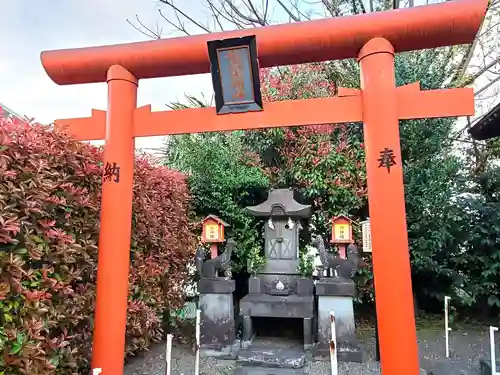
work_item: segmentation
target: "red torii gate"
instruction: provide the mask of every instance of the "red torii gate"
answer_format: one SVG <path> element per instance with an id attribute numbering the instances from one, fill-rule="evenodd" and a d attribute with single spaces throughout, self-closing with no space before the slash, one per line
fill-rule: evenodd
<path id="1" fill-rule="evenodd" d="M 420 91 L 418 83 L 400 87 L 395 86 L 394 53 L 406 51 L 469 43 L 473 41 L 485 15 L 488 0 L 458 0 L 434 5 L 348 17 L 343 17 L 236 31 L 119 45 L 43 52 L 40 57 L 45 70 L 55 83 L 62 85 L 101 82 L 108 82 L 108 112 L 93 110 L 91 118 L 57 120 L 55 125 L 64 126 L 79 140 L 105 139 L 104 164 L 120 166 L 120 178 L 118 183 L 112 180 L 103 180 L 98 263 L 97 290 L 92 366 L 101 369 L 103 375 L 123 375 L 132 207 L 134 137 L 174 134 L 352 122 L 363 122 L 365 142 L 368 189 L 372 234 L 373 258 L 382 371 L 384 375 L 417 375 L 420 371 L 413 305 L 399 132 L 399 119 L 474 115 L 473 89 L 457 89 Z M 214 108 L 190 109 L 175 111 L 151 112 L 151 106 L 136 108 L 138 79 L 205 73 L 211 72 L 206 41 L 238 37 L 256 34 L 260 67 L 268 67 L 358 57 L 361 69 L 361 90 L 339 89 L 339 97 L 265 103 L 264 111 L 218 116 Z M 380 153 L 387 149 L 392 151 L 394 164 L 389 171 L 380 167 Z"/>

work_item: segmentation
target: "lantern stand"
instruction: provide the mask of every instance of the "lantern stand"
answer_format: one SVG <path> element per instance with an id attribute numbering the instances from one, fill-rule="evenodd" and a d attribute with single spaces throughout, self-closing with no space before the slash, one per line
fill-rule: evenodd
<path id="1" fill-rule="evenodd" d="M 226 227 L 230 227 L 230 225 L 215 215 L 209 215 L 202 220 L 202 241 L 204 244 L 209 243 L 211 244 L 210 251 L 212 259 L 218 256 L 218 244 L 223 243 L 224 241 L 224 231 Z"/>

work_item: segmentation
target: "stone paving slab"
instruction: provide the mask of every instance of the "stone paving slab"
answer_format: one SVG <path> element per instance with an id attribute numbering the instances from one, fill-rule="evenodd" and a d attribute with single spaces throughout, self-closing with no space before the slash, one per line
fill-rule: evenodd
<path id="1" fill-rule="evenodd" d="M 252 347 L 248 349 L 240 351 L 237 363 L 244 366 L 255 366 L 268 367 L 283 368 L 296 369 L 304 367 L 306 358 L 305 352 L 300 350 L 288 348 L 260 348 Z"/>
<path id="2" fill-rule="evenodd" d="M 466 370 L 458 364 L 448 360 L 444 360 L 435 364 L 431 370 L 429 371 L 428 375 L 480 375 L 479 371 L 475 369 L 468 369 Z"/>
<path id="3" fill-rule="evenodd" d="M 300 369 L 277 368 L 255 367 L 240 367 L 234 370 L 233 375 L 307 375 L 304 371 Z"/>

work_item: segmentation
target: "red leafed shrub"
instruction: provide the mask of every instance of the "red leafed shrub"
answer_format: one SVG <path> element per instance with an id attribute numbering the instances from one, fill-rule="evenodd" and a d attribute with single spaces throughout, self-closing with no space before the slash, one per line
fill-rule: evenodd
<path id="1" fill-rule="evenodd" d="M 39 124 L 15 122 L 0 117 L 0 373 L 5 375 L 24 374 L 76 374 L 88 371 L 91 347 L 92 322 L 97 260 L 98 225 L 101 183 L 102 149 L 75 141 L 64 133 Z M 162 335 L 162 313 L 166 306 L 177 307 L 181 304 L 187 263 L 193 258 L 194 239 L 188 228 L 188 209 L 190 197 L 184 176 L 155 164 L 153 160 L 145 156 L 136 157 L 134 189 L 129 307 L 126 352 L 131 353 L 145 349 Z"/>

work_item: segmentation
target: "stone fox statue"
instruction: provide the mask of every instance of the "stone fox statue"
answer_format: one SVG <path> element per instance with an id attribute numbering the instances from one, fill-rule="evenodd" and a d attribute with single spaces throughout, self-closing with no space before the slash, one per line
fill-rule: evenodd
<path id="1" fill-rule="evenodd" d="M 226 278 L 231 278 L 231 255 L 236 246 L 236 242 L 231 237 L 227 241 L 224 252 L 220 255 L 214 258 L 204 261 L 204 248 L 198 248 L 196 255 L 196 266 L 198 272 L 202 278 L 218 278 L 218 271 L 223 271 Z"/>
<path id="2" fill-rule="evenodd" d="M 333 269 L 337 271 L 338 276 L 342 278 L 351 279 L 356 273 L 359 268 L 363 263 L 359 255 L 357 246 L 353 244 L 349 244 L 346 251 L 347 259 L 342 259 L 340 256 L 329 253 L 326 249 L 322 236 L 318 235 L 313 239 L 313 244 L 318 251 L 323 269 Z"/>

